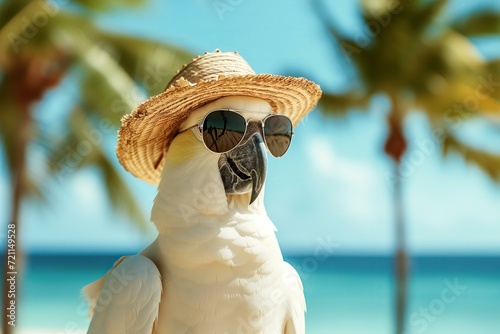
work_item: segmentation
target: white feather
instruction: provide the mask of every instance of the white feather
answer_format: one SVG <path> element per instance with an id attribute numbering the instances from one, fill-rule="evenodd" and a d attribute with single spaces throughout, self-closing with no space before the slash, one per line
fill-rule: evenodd
<path id="1" fill-rule="evenodd" d="M 162 293 L 162 286 L 160 274 L 154 263 L 149 259 L 141 255 L 137 255 L 129 257 L 122 257 L 103 278 L 91 284 L 84 289 L 93 304 L 93 316 L 88 333 L 104 333 L 108 334 L 135 333 L 152 333 L 158 315 L 159 305 Z M 98 297 L 95 291 L 99 290 Z"/>

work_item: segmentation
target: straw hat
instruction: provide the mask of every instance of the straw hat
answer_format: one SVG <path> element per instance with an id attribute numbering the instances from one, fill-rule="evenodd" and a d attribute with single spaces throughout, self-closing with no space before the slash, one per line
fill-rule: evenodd
<path id="1" fill-rule="evenodd" d="M 178 133 L 180 125 L 189 115 L 191 111 L 205 104 L 223 97 L 239 95 L 261 98 L 270 104 L 274 112 L 288 116 L 291 120 L 294 126 L 316 105 L 321 95 L 320 87 L 307 79 L 266 74 L 256 74 L 245 60 L 237 52 L 223 52 L 217 51 L 196 57 L 179 71 L 168 84 L 164 92 L 152 97 L 140 104 L 129 114 L 123 117 L 121 127 L 118 134 L 117 157 L 126 170 L 142 180 L 154 184 L 158 184 L 169 146 L 173 139 Z"/>

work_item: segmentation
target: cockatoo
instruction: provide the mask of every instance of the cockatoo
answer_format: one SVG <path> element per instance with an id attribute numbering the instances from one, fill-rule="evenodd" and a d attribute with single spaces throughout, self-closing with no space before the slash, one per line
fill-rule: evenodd
<path id="1" fill-rule="evenodd" d="M 294 268 L 284 261 L 275 234 L 276 229 L 266 213 L 263 197 L 267 166 L 267 151 L 276 157 L 282 156 L 288 148 L 293 134 L 292 127 L 314 108 L 321 95 L 320 87 L 308 79 L 256 73 L 238 53 L 216 51 L 195 58 L 175 75 L 163 93 L 152 97 L 138 106 L 123 119 L 118 138 L 117 157 L 125 169 L 145 181 L 159 185 L 151 214 L 151 220 L 159 231 L 156 240 L 137 255 L 120 258 L 105 276 L 83 289 L 91 303 L 91 321 L 88 333 L 237 334 L 263 333 L 268 334 L 305 333 L 304 315 L 306 308 L 301 280 Z"/>
<path id="2" fill-rule="evenodd" d="M 263 201 L 263 188 L 267 164 L 266 147 L 260 131 L 254 131 L 247 135 L 246 141 L 229 153 L 215 154 L 205 148 L 194 128 L 177 135 L 170 146 L 150 218 L 159 230 L 156 240 L 139 254 L 119 259 L 106 276 L 86 287 L 85 291 L 90 299 L 95 301 L 89 333 L 219 333 L 223 334 L 250 333 L 305 333 L 304 313 L 306 308 L 301 280 L 293 267 L 284 261 L 275 234 L 276 229 L 266 213 Z M 217 109 L 238 109 L 246 119 L 262 119 L 273 112 L 269 103 L 259 98 L 239 96 L 221 98 L 193 111 L 180 129 L 197 123 L 207 112 Z M 228 166 L 228 158 L 237 166 Z M 251 197 L 256 197 L 251 205 Z"/>

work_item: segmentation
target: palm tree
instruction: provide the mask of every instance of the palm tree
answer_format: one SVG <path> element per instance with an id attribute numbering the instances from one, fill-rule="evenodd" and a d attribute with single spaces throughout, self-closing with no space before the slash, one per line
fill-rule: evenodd
<path id="1" fill-rule="evenodd" d="M 348 36 L 342 34 L 329 17 L 325 0 L 315 0 L 314 8 L 331 38 L 335 48 L 343 53 L 346 67 L 351 71 L 355 84 L 348 91 L 341 93 L 324 93 L 319 105 L 326 114 L 341 116 L 350 108 L 365 108 L 375 94 L 383 94 L 390 102 L 390 109 L 387 115 L 388 135 L 383 151 L 394 161 L 394 171 L 385 175 L 392 190 L 395 218 L 396 253 L 395 259 L 396 292 L 395 308 L 396 334 L 404 333 L 407 292 L 408 262 L 402 199 L 402 184 L 406 175 L 402 170 L 402 159 L 407 150 L 403 122 L 410 112 L 420 111 L 425 115 L 436 137 L 427 144 L 429 152 L 437 144 L 441 144 L 444 155 L 454 152 L 461 154 L 467 161 L 480 167 L 495 181 L 500 182 L 500 156 L 472 147 L 459 139 L 459 127 L 464 122 L 479 118 L 490 120 L 500 115 L 500 85 L 498 81 L 500 70 L 500 60 L 484 61 L 469 38 L 500 33 L 500 13 L 483 9 L 451 22 L 445 22 L 443 11 L 447 4 L 447 0 L 429 1 L 417 1 L 361 0 L 361 10 L 363 25 L 357 32 Z M 499 122 L 492 125 L 498 132 Z"/>
<path id="2" fill-rule="evenodd" d="M 109 194 L 110 204 L 136 223 L 144 222 L 145 218 L 135 202 L 133 195 L 116 169 L 111 157 L 106 154 L 100 145 L 104 131 L 103 126 L 109 131 L 117 128 L 121 116 L 132 109 L 143 96 L 159 93 L 174 70 L 191 57 L 184 51 L 169 45 L 116 33 L 107 32 L 97 27 L 91 18 L 93 14 L 107 11 L 119 6 L 134 6 L 145 2 L 140 0 L 76 0 L 66 9 L 57 1 L 4 0 L 0 6 L 0 136 L 2 142 L 12 185 L 12 205 L 10 223 L 18 228 L 20 204 L 24 198 L 32 196 L 44 197 L 44 184 L 51 178 L 62 179 L 71 171 L 92 166 L 101 174 L 105 188 Z M 61 78 L 71 77 L 70 83 L 79 86 L 79 96 L 63 121 L 66 131 L 57 135 L 49 132 L 37 123 L 33 116 L 34 104 L 41 100 L 49 89 L 61 83 Z M 27 163 L 27 155 L 29 147 L 35 147 L 43 157 L 43 162 L 46 166 L 44 174 L 30 169 Z M 9 305 L 8 285 L 4 283 L 3 310 Z M 17 268 L 22 260 L 18 237 L 15 246 Z M 12 329 L 4 315 L 3 322 L 3 334 L 11 333 Z M 5 256 L 4 273 L 12 271 Z"/>

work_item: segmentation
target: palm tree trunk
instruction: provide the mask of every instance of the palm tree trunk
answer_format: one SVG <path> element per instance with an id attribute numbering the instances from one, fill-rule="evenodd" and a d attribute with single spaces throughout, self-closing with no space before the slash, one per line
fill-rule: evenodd
<path id="1" fill-rule="evenodd" d="M 394 266 L 395 276 L 395 325 L 396 334 L 403 334 L 405 329 L 405 323 L 407 299 L 408 259 L 406 249 L 406 241 L 404 215 L 404 207 L 402 199 L 402 182 L 400 176 L 400 164 L 403 156 L 406 150 L 407 145 L 403 129 L 402 118 L 402 108 L 397 93 L 392 93 L 390 96 L 392 108 L 387 118 L 389 133 L 385 145 L 384 150 L 394 161 L 394 165 L 393 196 L 393 202 L 395 226 L 396 249 Z"/>
<path id="2" fill-rule="evenodd" d="M 408 273 L 408 258 L 406 248 L 406 238 L 403 209 L 402 192 L 402 186 L 400 178 L 397 176 L 394 184 L 393 203 L 395 214 L 396 250 L 394 267 L 395 265 L 395 282 L 396 286 L 395 303 L 395 312 L 396 334 L 401 334 L 405 333 L 405 321 L 406 317 L 407 295 Z M 395 175 L 399 175 L 399 162 L 395 162 L 396 171 Z"/>
<path id="3" fill-rule="evenodd" d="M 15 328 L 9 324 L 10 318 L 7 317 L 9 313 L 7 309 L 11 304 L 12 299 L 15 303 L 15 319 L 18 320 L 19 302 L 19 272 L 23 263 L 23 256 L 19 242 L 19 216 L 21 200 L 25 189 L 26 159 L 27 148 L 31 134 L 32 120 L 29 110 L 28 103 L 19 109 L 20 113 L 20 120 L 16 151 L 12 173 L 12 204 L 11 219 L 8 224 L 13 224 L 15 233 L 15 242 L 13 247 L 13 251 L 8 246 L 8 242 L 6 245 L 3 267 L 3 301 L 2 305 L 3 315 L 3 325 L 2 330 L 3 334 L 12 334 Z M 6 274 L 9 272 L 16 272 L 15 297 L 11 299 L 9 296 L 10 284 L 5 280 L 13 274 Z M 7 256 L 9 249 L 11 254 L 15 254 L 15 268 L 9 266 L 9 257 Z"/>

